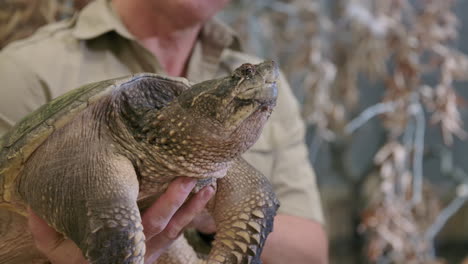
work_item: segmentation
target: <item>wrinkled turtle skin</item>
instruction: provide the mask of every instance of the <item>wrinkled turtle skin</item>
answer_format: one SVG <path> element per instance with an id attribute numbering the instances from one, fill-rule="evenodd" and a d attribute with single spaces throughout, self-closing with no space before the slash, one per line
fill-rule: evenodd
<path id="1" fill-rule="evenodd" d="M 271 230 L 278 203 L 267 179 L 240 157 L 258 138 L 276 103 L 278 70 L 274 62 L 265 62 L 257 65 L 243 64 L 229 76 L 192 85 L 184 78 L 173 78 L 152 74 L 143 74 L 86 85 L 57 98 L 26 117 L 0 140 L 0 263 L 42 263 L 43 259 L 34 247 L 31 235 L 27 230 L 26 219 L 28 206 L 57 230 L 76 243 L 90 263 L 102 264 L 123 263 L 144 263 L 145 243 L 140 213 L 164 192 L 171 181 L 180 176 L 199 178 L 196 190 L 211 183 L 217 190 L 207 209 L 215 220 L 217 231 L 210 254 L 206 260 L 199 259 L 181 236 L 156 263 L 261 263 L 260 256 L 266 237 Z"/>

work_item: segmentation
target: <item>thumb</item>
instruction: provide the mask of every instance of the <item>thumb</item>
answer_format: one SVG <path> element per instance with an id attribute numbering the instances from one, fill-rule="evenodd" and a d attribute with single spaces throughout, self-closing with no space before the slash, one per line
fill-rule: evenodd
<path id="1" fill-rule="evenodd" d="M 29 207 L 28 209 L 28 215 L 29 213 L 28 223 L 30 230 L 34 238 L 36 245 L 40 251 L 46 252 L 53 251 L 59 246 L 63 239 L 60 235 L 41 218 L 34 213 Z"/>
<path id="2" fill-rule="evenodd" d="M 29 228 L 33 236 L 37 248 L 42 253 L 54 264 L 71 263 L 82 264 L 87 263 L 84 258 L 80 250 L 73 241 L 64 239 L 64 237 L 47 224 L 43 219 L 38 216 L 29 208 L 28 209 L 29 216 L 28 221 Z"/>

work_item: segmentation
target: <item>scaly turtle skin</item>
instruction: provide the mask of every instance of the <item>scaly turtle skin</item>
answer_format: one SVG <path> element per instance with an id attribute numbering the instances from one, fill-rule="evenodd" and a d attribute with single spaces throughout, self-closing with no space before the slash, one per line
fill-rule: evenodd
<path id="1" fill-rule="evenodd" d="M 25 259 L 38 257 L 34 250 L 25 250 L 33 245 L 30 234 L 26 230 L 27 205 L 57 230 L 76 243 L 90 263 L 144 263 L 145 239 L 142 229 L 140 213 L 164 192 L 171 181 L 180 176 L 199 178 L 197 189 L 209 184 L 217 187 L 217 192 L 208 209 L 216 221 L 217 232 L 208 260 L 198 260 L 181 238 L 157 263 L 260 263 L 259 256 L 266 237 L 271 230 L 278 203 L 267 180 L 240 157 L 257 139 L 276 102 L 278 69 L 272 61 L 256 65 L 243 64 L 229 76 L 192 85 L 182 78 L 172 78 L 151 74 L 140 74 L 127 78 L 104 81 L 84 86 L 53 100 L 25 118 L 0 140 L 0 263 L 25 263 Z"/>

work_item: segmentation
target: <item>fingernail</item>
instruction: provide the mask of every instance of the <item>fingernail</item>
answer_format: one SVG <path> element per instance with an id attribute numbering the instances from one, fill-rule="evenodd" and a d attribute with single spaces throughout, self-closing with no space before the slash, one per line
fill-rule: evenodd
<path id="1" fill-rule="evenodd" d="M 183 178 L 181 182 L 181 186 L 186 190 L 192 190 L 196 183 L 196 180 L 192 178 Z"/>
<path id="2" fill-rule="evenodd" d="M 203 194 L 202 194 L 204 198 L 211 198 L 214 193 L 215 190 L 214 189 L 212 186 L 206 186 L 203 190 Z"/>
<path id="3" fill-rule="evenodd" d="M 167 235 L 169 238 L 174 240 L 175 239 L 181 234 L 183 230 L 176 229 L 172 229 L 168 231 Z"/>

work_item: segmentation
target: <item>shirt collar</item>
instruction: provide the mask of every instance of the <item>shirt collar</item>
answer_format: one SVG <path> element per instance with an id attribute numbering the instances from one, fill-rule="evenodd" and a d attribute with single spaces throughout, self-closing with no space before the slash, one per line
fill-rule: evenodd
<path id="1" fill-rule="evenodd" d="M 127 29 L 122 22 L 113 8 L 109 0 L 96 0 L 87 5 L 78 15 L 73 33 L 76 38 L 86 40 L 95 38 L 112 31 L 116 32 L 120 35 L 128 39 L 134 40 L 135 38 Z M 206 23 L 203 27 L 200 35 L 202 42 L 206 42 L 215 47 L 228 47 L 235 50 L 240 50 L 241 47 L 239 39 L 236 33 L 230 28 L 217 19 L 212 19 Z"/>
<path id="2" fill-rule="evenodd" d="M 87 5 L 78 15 L 76 23 L 72 34 L 78 39 L 84 40 L 88 40 L 96 38 L 106 33 L 113 31 L 117 32 L 120 35 L 125 38 L 133 40 L 134 37 L 126 28 L 111 5 L 110 1 L 106 0 L 96 0 Z"/>
<path id="3" fill-rule="evenodd" d="M 229 48 L 235 50 L 241 50 L 241 45 L 240 40 L 237 34 L 229 27 L 218 19 L 215 18 L 207 22 L 206 22 L 201 31 L 200 40 L 205 43 L 210 43 L 211 46 L 221 48 Z"/>
<path id="4" fill-rule="evenodd" d="M 187 75 L 198 81 L 213 78 L 219 65 L 222 53 L 227 48 L 239 51 L 241 50 L 241 44 L 238 36 L 233 30 L 219 20 L 215 18 L 205 23 L 199 35 L 189 62 Z M 136 39 L 126 28 L 113 8 L 109 0 L 96 0 L 87 5 L 77 16 L 75 25 L 73 30 L 73 34 L 77 39 L 84 40 L 91 40 L 110 32 L 115 32 L 122 37 L 135 41 Z"/>
<path id="5" fill-rule="evenodd" d="M 202 29 L 192 52 L 191 58 L 190 58 L 187 70 L 187 76 L 191 81 L 198 82 L 209 79 L 214 78 L 218 70 L 223 51 L 227 48 L 234 50 L 241 50 L 241 47 L 239 39 L 234 31 L 221 22 L 216 19 L 206 22 Z"/>

